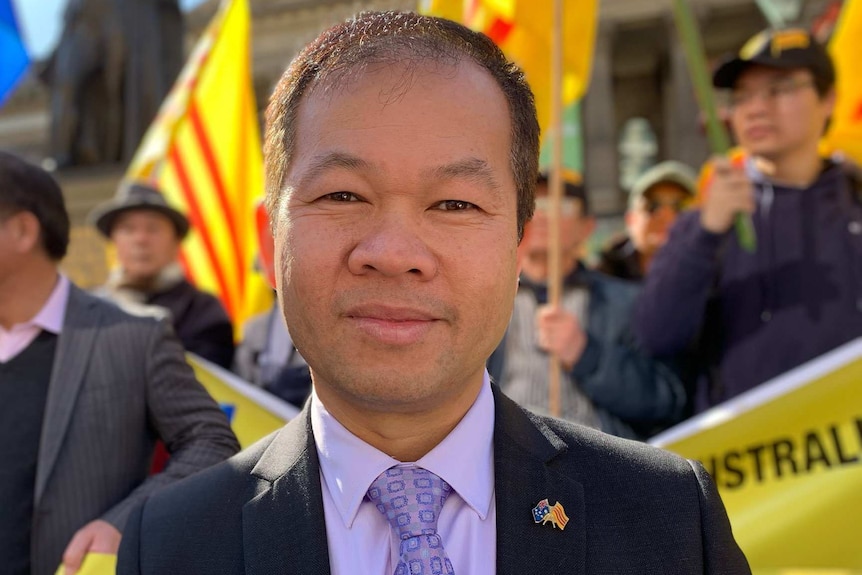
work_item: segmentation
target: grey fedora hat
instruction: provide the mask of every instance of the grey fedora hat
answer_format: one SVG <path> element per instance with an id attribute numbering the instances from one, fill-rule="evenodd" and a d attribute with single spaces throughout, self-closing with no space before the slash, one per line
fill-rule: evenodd
<path id="1" fill-rule="evenodd" d="M 114 198 L 97 206 L 89 215 L 89 220 L 105 237 L 109 237 L 117 217 L 123 213 L 135 210 L 148 210 L 158 212 L 169 218 L 176 228 L 178 237 L 183 238 L 187 235 L 190 225 L 187 217 L 174 207 L 170 206 L 161 192 L 145 183 L 140 182 L 124 183 Z"/>

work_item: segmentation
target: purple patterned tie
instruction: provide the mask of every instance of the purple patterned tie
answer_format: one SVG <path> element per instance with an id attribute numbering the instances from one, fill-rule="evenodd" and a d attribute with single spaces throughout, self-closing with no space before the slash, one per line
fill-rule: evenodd
<path id="1" fill-rule="evenodd" d="M 392 467 L 380 475 L 370 486 L 367 495 L 398 533 L 400 540 L 400 557 L 394 575 L 454 575 L 453 567 L 444 550 L 441 538 L 437 533 L 437 524 L 440 511 L 451 490 L 450 485 L 436 475 L 422 468 L 412 465 Z"/>

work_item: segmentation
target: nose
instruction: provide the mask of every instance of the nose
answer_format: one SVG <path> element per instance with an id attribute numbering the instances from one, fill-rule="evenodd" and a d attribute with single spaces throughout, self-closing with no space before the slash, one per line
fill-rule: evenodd
<path id="1" fill-rule="evenodd" d="M 661 226 L 669 227 L 675 220 L 678 214 L 674 208 L 668 205 L 661 205 L 656 210 L 652 217 L 653 221 L 654 221 Z"/>
<path id="2" fill-rule="evenodd" d="M 386 217 L 376 218 L 368 224 L 367 232 L 362 236 L 348 256 L 348 269 L 355 275 L 379 274 L 385 277 L 395 277 L 405 274 L 409 274 L 421 280 L 428 280 L 436 276 L 438 269 L 437 258 L 421 235 L 421 224 L 416 224 L 396 215 L 390 215 Z"/>

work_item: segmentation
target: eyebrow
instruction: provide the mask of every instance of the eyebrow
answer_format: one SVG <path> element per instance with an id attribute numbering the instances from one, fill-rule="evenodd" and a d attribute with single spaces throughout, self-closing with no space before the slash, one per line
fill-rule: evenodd
<path id="1" fill-rule="evenodd" d="M 356 156 L 342 152 L 332 152 L 315 158 L 300 179 L 298 186 L 300 189 L 326 172 L 332 169 L 343 169 L 351 171 L 359 171 L 369 169 L 371 166 L 368 162 Z"/>
<path id="2" fill-rule="evenodd" d="M 439 180 L 453 180 L 462 179 L 478 183 L 485 186 L 495 192 L 500 192 L 502 188 L 493 171 L 485 160 L 477 158 L 469 158 L 431 168 L 422 175 Z M 299 186 L 301 187 L 317 178 L 322 174 L 331 169 L 343 169 L 351 171 L 359 171 L 372 169 L 372 164 L 354 155 L 343 152 L 332 152 L 320 156 L 314 159 L 300 179 Z"/>
<path id="3" fill-rule="evenodd" d="M 469 158 L 466 159 L 435 167 L 428 171 L 428 175 L 435 179 L 444 180 L 456 180 L 461 179 L 477 183 L 484 186 L 499 195 L 502 189 L 502 187 L 487 162 L 478 158 Z"/>

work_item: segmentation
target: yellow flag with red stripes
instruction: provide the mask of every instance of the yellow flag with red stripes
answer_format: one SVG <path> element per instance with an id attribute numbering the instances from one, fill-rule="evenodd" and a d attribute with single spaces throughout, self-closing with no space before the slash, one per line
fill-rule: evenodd
<path id="1" fill-rule="evenodd" d="M 144 137 L 126 175 L 126 181 L 143 181 L 160 190 L 170 204 L 187 215 L 193 227 L 182 247 L 181 260 L 191 283 L 218 296 L 235 325 L 240 326 L 245 319 L 271 305 L 270 290 L 262 276 L 252 270 L 257 248 L 254 209 L 264 192 L 262 152 L 252 80 L 250 34 L 251 21 L 248 0 L 223 0 L 218 12 L 196 45 L 181 74 Z"/>
<path id="2" fill-rule="evenodd" d="M 824 139 L 824 153 L 841 152 L 862 165 L 862 77 L 858 72 L 859 55 L 862 54 L 862 2 L 858 0 L 849 0 L 844 3 L 836 28 L 829 46 L 829 51 L 836 69 L 836 101 L 829 130 Z"/>
<path id="3" fill-rule="evenodd" d="M 522 68 L 534 93 L 541 129 L 546 134 L 550 120 L 552 69 L 553 0 L 426 0 L 422 1 L 422 12 L 461 22 L 472 29 L 486 34 L 516 63 Z M 583 96 L 588 87 L 593 58 L 598 12 L 598 0 L 565 0 L 563 38 L 564 49 L 563 58 L 562 99 L 564 107 L 572 105 Z"/>

